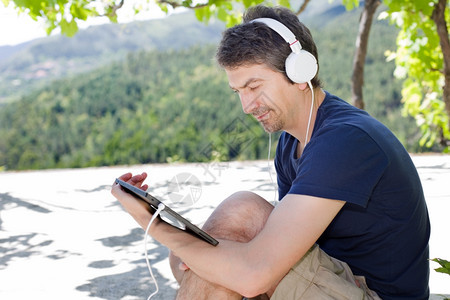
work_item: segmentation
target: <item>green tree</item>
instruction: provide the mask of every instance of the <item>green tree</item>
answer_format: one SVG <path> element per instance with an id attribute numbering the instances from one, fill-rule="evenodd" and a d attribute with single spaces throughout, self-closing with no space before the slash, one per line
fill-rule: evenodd
<path id="1" fill-rule="evenodd" d="M 389 18 L 400 30 L 397 40 L 397 51 L 389 53 L 389 59 L 395 59 L 396 65 L 395 76 L 404 79 L 402 93 L 404 104 L 404 112 L 414 117 L 423 134 L 421 143 L 430 146 L 438 140 L 449 152 L 450 142 L 450 47 L 448 28 L 450 24 L 450 3 L 446 0 L 425 1 L 421 0 L 386 0 L 387 10 L 381 17 Z"/>
<path id="2" fill-rule="evenodd" d="M 450 3 L 446 0 L 387 0 L 383 3 L 389 8 L 380 15 L 380 19 L 389 18 L 400 30 L 397 39 L 397 52 L 386 51 L 389 60 L 395 59 L 397 68 L 393 74 L 398 78 L 403 80 L 402 99 L 404 106 L 404 114 L 414 117 L 423 135 L 420 142 L 420 146 L 432 147 L 437 140 L 446 152 L 450 151 L 450 44 L 449 37 L 450 15 L 449 11 Z M 364 70 L 369 34 L 373 17 L 377 8 L 381 4 L 381 0 L 366 0 L 360 21 L 353 64 L 352 83 L 352 94 L 353 104 L 360 108 L 364 108 L 363 94 Z M 358 6 L 360 2 L 352 0 L 342 0 L 349 10 Z"/>

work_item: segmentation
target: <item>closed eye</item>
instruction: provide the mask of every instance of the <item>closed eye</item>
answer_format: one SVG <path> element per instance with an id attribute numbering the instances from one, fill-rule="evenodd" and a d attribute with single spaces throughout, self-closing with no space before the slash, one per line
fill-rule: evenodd
<path id="1" fill-rule="evenodd" d="M 256 85 L 258 86 L 249 86 L 249 89 L 252 91 L 256 90 L 260 85 Z"/>
<path id="2" fill-rule="evenodd" d="M 261 79 L 255 78 L 250 78 L 243 86 L 239 88 L 235 88 L 230 85 L 230 87 L 234 92 L 235 93 L 239 94 L 241 89 L 242 90 L 247 89 L 247 90 L 254 91 L 260 87 L 263 83 Z"/>

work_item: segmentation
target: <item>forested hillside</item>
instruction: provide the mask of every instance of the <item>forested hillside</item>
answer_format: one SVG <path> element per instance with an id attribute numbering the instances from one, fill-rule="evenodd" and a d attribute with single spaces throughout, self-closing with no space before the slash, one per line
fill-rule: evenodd
<path id="1" fill-rule="evenodd" d="M 243 114 L 239 100 L 230 90 L 224 72 L 215 65 L 214 56 L 216 44 L 208 46 L 195 46 L 185 49 L 161 51 L 157 50 L 134 52 L 129 53 L 124 60 L 120 60 L 90 72 L 60 80 L 26 95 L 21 99 L 0 108 L 0 165 L 7 169 L 25 169 L 73 167 L 180 161 L 198 161 L 240 159 L 261 159 L 267 156 L 267 136 L 256 121 Z M 366 66 L 365 95 L 367 110 L 393 130 L 410 151 L 417 151 L 417 130 L 413 122 L 400 116 L 400 82 L 395 81 L 392 76 L 394 64 L 385 62 L 384 51 L 394 47 L 396 32 L 384 23 L 376 22 L 372 32 Z M 353 52 L 359 14 L 355 12 L 344 12 L 325 23 L 312 25 L 312 31 L 319 48 L 320 76 L 325 84 L 325 88 L 347 100 L 350 95 L 350 81 Z"/>
<path id="2" fill-rule="evenodd" d="M 175 160 L 203 161 L 221 157 L 227 159 L 241 158 L 248 159 L 260 157 L 258 142 L 243 149 L 245 143 L 261 136 L 263 132 L 255 122 L 242 114 L 239 102 L 229 88 L 222 71 L 215 66 L 212 59 L 215 47 L 195 47 L 188 50 L 161 52 L 142 52 L 129 55 L 127 59 L 77 78 L 60 81 L 29 95 L 18 102 L 7 106 L 2 110 L 0 119 L 1 151 L 0 163 L 10 169 L 72 167 L 159 162 Z"/>

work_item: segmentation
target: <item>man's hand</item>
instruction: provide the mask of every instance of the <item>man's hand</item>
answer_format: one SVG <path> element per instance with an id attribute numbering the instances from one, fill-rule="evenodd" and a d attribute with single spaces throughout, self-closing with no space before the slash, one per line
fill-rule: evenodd
<path id="1" fill-rule="evenodd" d="M 119 201 L 127 212 L 135 219 L 142 228 L 145 228 L 149 222 L 152 216 L 149 210 L 149 205 L 145 202 L 138 199 L 126 192 L 121 188 L 119 184 L 115 183 L 112 186 L 111 192 L 114 197 L 119 200 Z M 147 177 L 147 173 L 143 172 L 142 174 L 134 175 L 134 176 L 130 173 L 124 174 L 118 178 L 124 181 L 145 191 L 148 189 L 148 185 L 143 183 Z"/>
<path id="2" fill-rule="evenodd" d="M 146 178 L 147 178 L 147 174 L 146 172 L 142 172 L 144 173 L 132 176 L 132 175 L 133 174 L 129 173 L 124 174 L 118 178 L 120 179 L 143 190 L 145 190 L 144 191 L 148 189 L 148 185 L 146 184 L 142 185 Z"/>

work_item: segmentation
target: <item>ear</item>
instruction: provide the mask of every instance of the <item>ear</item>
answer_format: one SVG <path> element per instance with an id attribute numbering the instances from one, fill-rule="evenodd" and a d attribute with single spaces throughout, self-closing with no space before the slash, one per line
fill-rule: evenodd
<path id="1" fill-rule="evenodd" d="M 308 86 L 308 84 L 306 83 L 296 83 L 297 87 L 302 91 L 306 91 L 305 90 Z"/>

